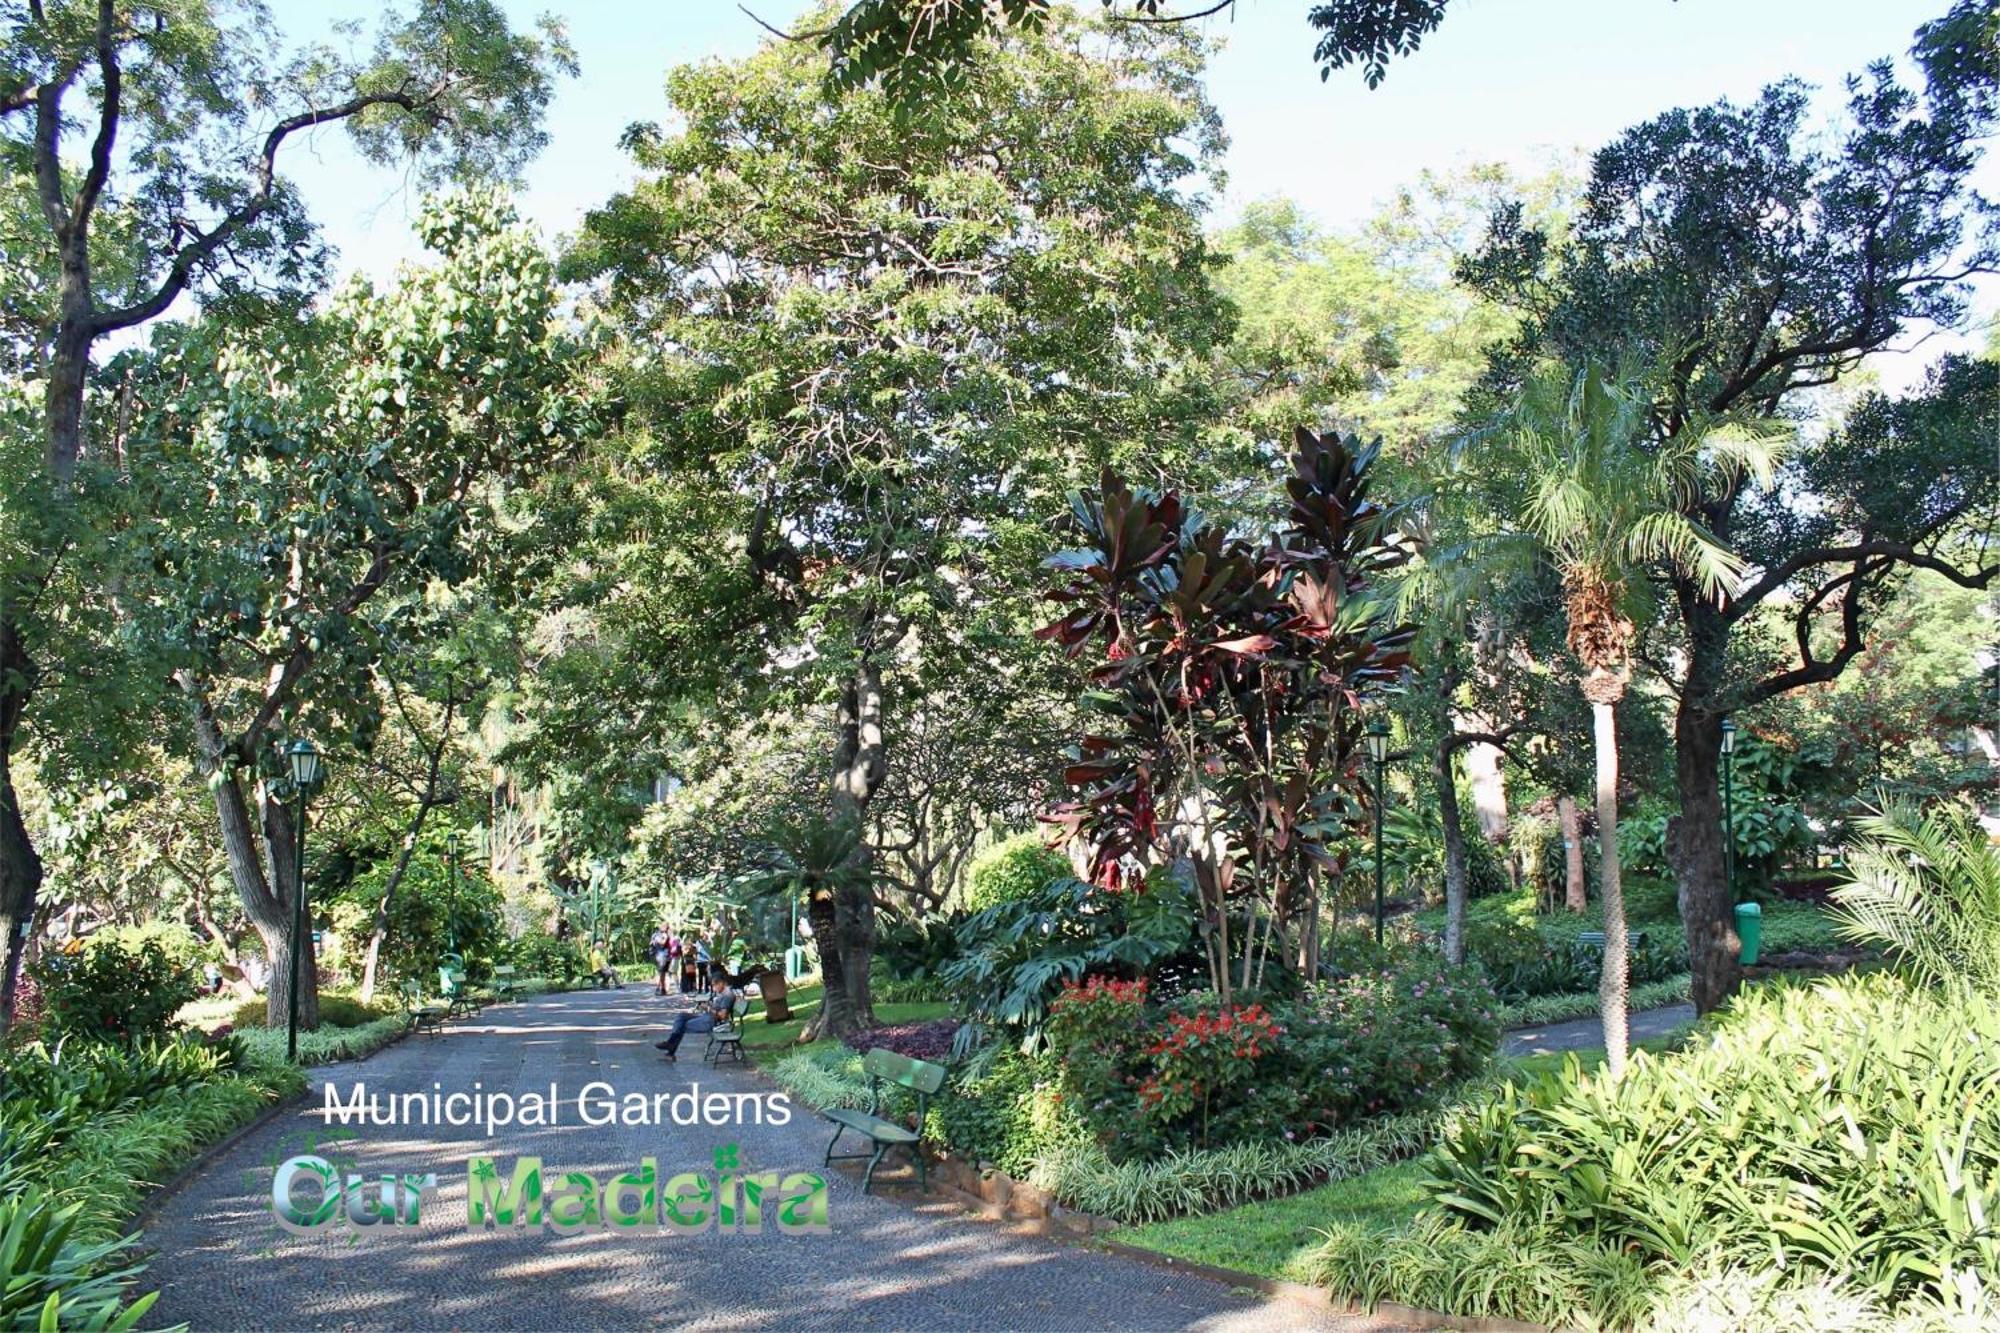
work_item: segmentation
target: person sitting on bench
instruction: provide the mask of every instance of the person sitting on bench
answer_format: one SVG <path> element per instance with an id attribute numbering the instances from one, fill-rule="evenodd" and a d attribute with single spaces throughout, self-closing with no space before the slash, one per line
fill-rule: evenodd
<path id="1" fill-rule="evenodd" d="M 718 973 L 710 979 L 711 991 L 709 997 L 701 1002 L 698 1010 L 677 1015 L 667 1038 L 655 1043 L 656 1049 L 663 1051 L 670 1062 L 676 1060 L 678 1047 L 688 1032 L 705 1034 L 713 1030 L 717 1022 L 725 1018 L 743 994 Z"/>

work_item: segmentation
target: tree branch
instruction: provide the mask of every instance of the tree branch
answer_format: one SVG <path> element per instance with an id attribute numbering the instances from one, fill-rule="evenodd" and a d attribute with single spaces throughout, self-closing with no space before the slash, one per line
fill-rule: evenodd
<path id="1" fill-rule="evenodd" d="M 276 156 L 287 138 L 298 131 L 347 119 L 375 106 L 398 106 L 415 112 L 435 103 L 449 87 L 442 83 L 421 97 L 400 90 L 359 95 L 332 107 L 297 114 L 280 121 L 267 135 L 257 163 L 254 192 L 220 221 L 177 251 L 166 275 L 152 294 L 126 307 L 97 314 L 92 323 L 93 333 L 99 334 L 144 323 L 162 313 L 186 289 L 196 269 L 244 229 L 256 221 L 270 207 L 276 180 Z"/>
<path id="2" fill-rule="evenodd" d="M 72 232 L 86 235 L 90 216 L 109 178 L 112 154 L 121 113 L 122 76 L 112 35 L 115 14 L 113 0 L 99 0 L 96 33 L 96 51 L 102 84 L 98 131 L 91 148 L 89 167 L 70 209 Z"/>

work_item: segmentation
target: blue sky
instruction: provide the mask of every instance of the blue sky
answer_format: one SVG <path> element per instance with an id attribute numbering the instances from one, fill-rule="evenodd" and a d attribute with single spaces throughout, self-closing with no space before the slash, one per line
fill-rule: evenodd
<path id="1" fill-rule="evenodd" d="M 1202 29 L 1225 44 L 1212 63 L 1209 87 L 1231 137 L 1221 221 L 1255 198 L 1287 194 L 1331 226 L 1358 222 L 1425 168 L 1494 159 L 1532 168 L 1555 152 L 1596 146 L 1630 125 L 1672 106 L 1751 96 L 1767 82 L 1792 74 L 1835 91 L 1842 77 L 1880 56 L 1903 54 L 1915 26 L 1945 10 L 1947 0 L 1457 0 L 1443 27 L 1371 93 L 1351 70 L 1322 85 L 1310 58 L 1314 34 L 1305 25 L 1306 0 L 1239 0 L 1235 14 L 1204 21 Z M 632 178 L 616 136 L 631 121 L 664 119 L 662 74 L 677 62 L 747 54 L 765 34 L 729 0 L 502 0 L 520 23 L 548 10 L 566 18 L 583 74 L 562 86 L 549 114 L 550 148 L 528 169 L 523 210 L 551 236 L 574 229 L 584 212 Z M 337 132 L 325 132 L 288 165 L 347 269 L 382 274 L 413 251 L 408 226 L 418 195 L 405 179 L 360 165 Z M 322 38 L 337 18 L 369 19 L 378 7 L 358 0 L 290 0 L 278 10 L 292 36 Z M 759 15 L 782 26 L 807 7 L 801 0 L 750 0 Z M 1900 383 L 1941 346 L 1929 343 L 1918 358 L 1890 358 L 1879 368 L 1886 381 Z M 1980 172 L 1988 194 L 2000 194 L 2000 164 L 1988 162 Z M 1980 305 L 1990 314 L 1997 292 L 1988 288 Z"/>

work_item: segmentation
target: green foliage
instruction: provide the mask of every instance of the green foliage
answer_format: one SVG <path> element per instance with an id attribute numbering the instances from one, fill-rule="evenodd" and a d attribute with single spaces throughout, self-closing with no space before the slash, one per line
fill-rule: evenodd
<path id="1" fill-rule="evenodd" d="M 798 1101 L 818 1111 L 839 1107 L 864 1108 L 870 1104 L 870 1087 L 862 1068 L 859 1054 L 838 1043 L 825 1043 L 784 1056 L 768 1068 L 772 1078 Z"/>
<path id="2" fill-rule="evenodd" d="M 1089 974 L 1138 974 L 1179 953 L 1194 932 L 1195 914 L 1190 888 L 1176 875 L 1160 872 L 1122 893 L 1098 889 L 1073 878 L 1052 879 L 1031 897 L 1003 903 L 969 916 L 958 930 L 960 957 L 945 968 L 945 980 L 970 1021 L 960 1033 L 961 1050 L 986 1038 L 986 1029 L 998 1029 L 1030 1053 L 1043 1045 L 1043 1019 L 1065 983 L 1079 982 Z"/>
<path id="3" fill-rule="evenodd" d="M 971 862 L 967 871 L 966 907 L 975 912 L 1033 896 L 1054 879 L 1069 877 L 1071 870 L 1067 857 L 1047 846 L 1039 835 L 1031 832 L 1010 836 L 981 851 Z"/>
<path id="4" fill-rule="evenodd" d="M 1594 991 L 1601 971 L 1602 949 L 1580 942 L 1580 932 L 1592 928 L 1581 919 L 1557 914 L 1538 928 L 1498 919 L 1467 923 L 1467 956 L 1481 965 L 1500 999 L 1511 1002 L 1545 996 Z M 1628 951 L 1628 976 L 1633 986 L 1659 981 L 1687 969 L 1685 942 L 1676 931 L 1639 927 L 1645 940 Z"/>
<path id="5" fill-rule="evenodd" d="M 1837 928 L 1843 938 L 1886 947 L 1899 964 L 1927 982 L 1967 990 L 1977 1005 L 2000 999 L 2000 849 L 1968 811 L 1944 805 L 1922 815 L 1896 807 L 1859 822 L 1861 837 L 1845 854 L 1849 883 L 1835 892 Z"/>
<path id="6" fill-rule="evenodd" d="M 1771 743 L 1740 729 L 1732 762 L 1733 808 L 1729 831 L 1734 845 L 1739 894 L 1769 883 L 1779 870 L 1797 857 L 1809 857 L 1818 841 L 1801 803 L 1804 789 L 1816 776 L 1794 746 Z M 1672 873 L 1666 853 L 1666 827 L 1677 811 L 1669 801 L 1649 798 L 1619 820 L 1618 833 L 1621 864 L 1626 870 L 1665 878 Z"/>
<path id="7" fill-rule="evenodd" d="M 894 918 L 878 924 L 874 962 L 882 968 L 889 983 L 920 988 L 926 981 L 941 992 L 934 998 L 942 998 L 941 975 L 944 968 L 959 956 L 958 930 L 968 913 L 956 912 L 948 915 L 927 917 L 916 920 Z M 878 999 L 894 998 L 886 991 L 877 989 Z M 902 998 L 919 998 L 913 990 L 906 990 Z"/>
<path id="8" fill-rule="evenodd" d="M 1202 1214 L 1293 1191 L 1313 1182 L 1357 1176 L 1420 1152 L 1435 1133 L 1435 1117 L 1415 1114 L 1388 1118 L 1303 1143 L 1281 1140 L 1246 1142 L 1218 1148 L 1174 1151 L 1150 1159 L 1115 1162 L 1097 1144 L 1086 1142 L 1046 1150 L 1028 1179 L 1056 1196 L 1066 1207 L 1135 1225 L 1187 1214 Z"/>
<path id="9" fill-rule="evenodd" d="M 1416 950 L 1398 958 L 1396 966 L 1307 985 L 1296 1002 L 1271 1006 L 1221 1002 L 1212 994 L 1189 995 L 1166 1007 L 1149 1005 L 1147 983 L 1093 979 L 1067 987 L 1052 1007 L 1046 1033 L 1058 1056 L 1065 1103 L 1112 1160 L 1152 1159 L 1164 1150 L 1306 1140 L 1360 1120 L 1433 1103 L 1444 1089 L 1482 1072 L 1493 1058 L 1499 1033 L 1492 994 L 1474 970 L 1448 968 L 1434 953 Z"/>
<path id="10" fill-rule="evenodd" d="M 1509 1085 L 1488 1103 L 1455 1119 L 1433 1160 L 1433 1186 L 1446 1218 L 1415 1240 L 1460 1263 L 1489 1252 L 1479 1232 L 1537 1251 L 1568 1285 L 1599 1283 L 1606 1255 L 1689 1275 L 1714 1262 L 1752 1273 L 1773 1269 L 1838 1278 L 1883 1302 L 1958 1299 L 1962 1275 L 1995 1271 L 2000 1243 L 1986 1221 L 2000 1204 L 2000 1010 L 1952 1003 L 1883 973 L 1742 994 L 1703 1044 L 1664 1058 L 1639 1057 L 1619 1082 L 1571 1068 L 1522 1088 Z M 1348 1273 L 1348 1281 L 1382 1281 L 1372 1291 L 1408 1300 L 1433 1289 Z M 1466 1298 L 1432 1307 L 1470 1314 Z"/>
<path id="11" fill-rule="evenodd" d="M 73 1236 L 83 1203 L 58 1204 L 46 1191 L 31 1188 L 0 1200 L 0 1276 L 0 1325 L 9 1328 L 79 1328 L 118 1333 L 134 1327 L 158 1298 L 151 1292 L 126 1306 L 131 1286 L 145 1266 L 134 1259 L 135 1238 L 84 1244 Z"/>
<path id="12" fill-rule="evenodd" d="M 391 900 L 379 962 L 389 979 L 411 979 L 428 988 L 436 984 L 438 967 L 453 953 L 463 959 L 474 980 L 482 979 L 506 949 L 500 891 L 477 866 L 461 863 L 455 881 L 442 856 L 419 854 L 411 859 Z M 342 897 L 372 913 L 396 864 L 390 859 L 376 862 L 354 878 Z"/>
<path id="13" fill-rule="evenodd" d="M 1511 1319 L 1559 1328 L 1630 1327 L 1646 1314 L 1656 1290 L 1642 1258 L 1555 1232 L 1512 1223 L 1489 1231 L 1470 1230 L 1425 1213 L 1406 1229 L 1391 1231 L 1373 1225 L 1335 1224 L 1325 1244 L 1302 1261 L 1312 1280 L 1370 1308 L 1385 1300 L 1471 1317 Z"/>
<path id="14" fill-rule="evenodd" d="M 319 997 L 319 1015 L 322 1028 L 352 1028 L 361 1027 L 392 1015 L 378 1005 L 363 1004 L 355 997 L 333 994 L 325 994 Z M 263 998 L 244 1002 L 235 1009 L 229 1020 L 234 1029 L 262 1028 L 266 1025 L 267 1006 Z"/>
<path id="15" fill-rule="evenodd" d="M 925 1136 L 977 1162 L 990 1163 L 1017 1179 L 1027 1179 L 1046 1154 L 1087 1140 L 1088 1135 L 1058 1091 L 1058 1059 L 1049 1053 L 1029 1057 L 1013 1050 L 1002 1050 L 989 1062 L 973 1062 L 956 1072 L 948 1095 L 933 1100 Z"/>
<path id="16" fill-rule="evenodd" d="M 175 961 L 157 939 L 145 939 L 131 949 L 118 940 L 109 940 L 76 950 L 45 953 L 37 962 L 32 973 L 40 989 L 45 1021 L 60 1033 L 129 1043 L 162 1036 L 171 1028 L 176 1012 L 201 992 L 193 966 Z"/>
<path id="17" fill-rule="evenodd" d="M 1444 892 L 1444 832 L 1438 805 L 1432 800 L 1394 803 L 1385 810 L 1383 819 L 1385 876 L 1394 885 L 1400 884 L 1402 893 L 1422 901 L 1440 901 Z M 1482 834 L 1470 801 L 1461 799 L 1461 836 L 1465 851 L 1468 895 L 1474 899 L 1507 892 L 1513 885 L 1496 849 Z"/>
<path id="18" fill-rule="evenodd" d="M 1503 1003 L 1499 1010 L 1499 1022 L 1503 1028 L 1536 1027 L 1595 1017 L 1600 1013 L 1601 1000 L 1595 990 L 1566 993 L 1546 994 Z M 1634 1013 L 1688 1001 L 1690 994 L 1691 976 L 1685 972 L 1662 979 L 1633 985 L 1628 992 L 1629 1012 Z"/>
<path id="19" fill-rule="evenodd" d="M 408 1032 L 408 1022 L 401 1014 L 374 1019 L 355 1027 L 327 1027 L 297 1034 L 298 1064 L 308 1066 L 362 1058 L 388 1045 Z M 244 1029 L 238 1034 L 247 1060 L 264 1067 L 285 1065 L 288 1035 L 284 1027 Z"/>
<path id="20" fill-rule="evenodd" d="M 508 946 L 508 958 L 519 976 L 541 976 L 559 983 L 566 983 L 586 970 L 588 962 L 576 940 L 560 940 L 547 931 L 536 929 L 527 932 L 512 940 Z"/>
<path id="21" fill-rule="evenodd" d="M 1176 1258 L 1274 1279 L 1303 1283 L 1312 1280 L 1305 1258 L 1324 1243 L 1330 1225 L 1363 1222 L 1385 1227 L 1407 1222 L 1425 1203 L 1418 1164 L 1408 1159 L 1369 1168 L 1367 1155 L 1358 1155 L 1353 1163 L 1337 1163 L 1328 1169 L 1326 1183 L 1291 1194 L 1280 1193 L 1276 1186 L 1263 1197 L 1216 1212 L 1202 1212 L 1132 1227 L 1118 1234 L 1117 1241 Z"/>

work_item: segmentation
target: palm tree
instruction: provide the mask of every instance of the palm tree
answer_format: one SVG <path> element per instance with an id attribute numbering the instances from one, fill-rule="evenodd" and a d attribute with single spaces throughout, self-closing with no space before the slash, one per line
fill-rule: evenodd
<path id="1" fill-rule="evenodd" d="M 1494 446 L 1480 466 L 1502 466 L 1522 489 L 1515 534 L 1536 544 L 1561 577 L 1567 626 L 1566 644 L 1582 671 L 1581 693 L 1592 709 L 1601 888 L 1605 941 L 1599 993 L 1609 1074 L 1621 1077 L 1627 1055 L 1627 939 L 1617 841 L 1617 710 L 1630 683 L 1633 643 L 1645 613 L 1645 569 L 1662 565 L 1687 572 L 1710 597 L 1731 589 L 1743 570 L 1741 560 L 1691 517 L 1706 493 L 1749 473 L 1766 486 L 1776 459 L 1771 427 L 1720 420 L 1657 442 L 1649 396 L 1640 380 L 1591 364 L 1577 371 L 1554 365 L 1536 371 L 1498 422 L 1465 442 Z"/>
<path id="2" fill-rule="evenodd" d="M 840 914 L 854 897 L 872 892 L 876 876 L 858 823 L 851 818 L 808 816 L 773 827 L 756 853 L 758 868 L 738 879 L 736 888 L 747 899 L 776 895 L 802 898 L 821 965 L 822 994 L 820 1011 L 802 1030 L 800 1042 L 842 1035 L 876 1025 L 863 974 L 857 987 L 854 970 L 841 950 Z"/>

